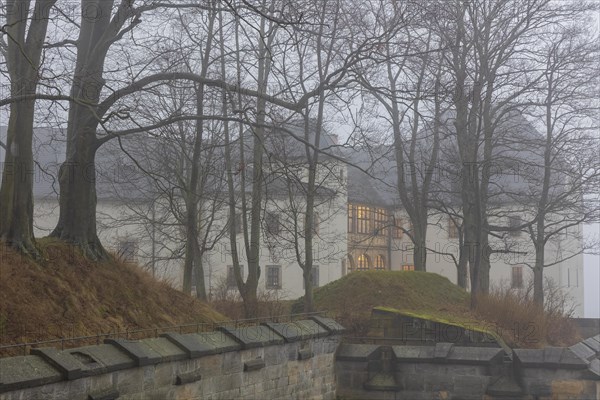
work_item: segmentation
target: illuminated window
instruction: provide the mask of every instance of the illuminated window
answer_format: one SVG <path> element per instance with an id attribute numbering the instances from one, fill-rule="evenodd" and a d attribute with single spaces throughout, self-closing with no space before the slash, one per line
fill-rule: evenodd
<path id="1" fill-rule="evenodd" d="M 402 266 L 402 270 L 405 271 L 414 271 L 414 265 L 412 265 L 406 264 Z"/>
<path id="2" fill-rule="evenodd" d="M 362 254 L 358 257 L 357 262 L 357 270 L 361 271 L 364 270 L 369 270 L 369 260 L 367 255 L 366 254 Z"/>
<path id="3" fill-rule="evenodd" d="M 458 228 L 453 219 L 454 218 L 448 217 L 448 237 L 451 238 L 458 238 L 459 236 L 459 232 Z"/>
<path id="4" fill-rule="evenodd" d="M 514 266 L 512 267 L 511 280 L 511 288 L 522 288 L 523 286 L 523 267 L 521 266 Z"/>
<path id="5" fill-rule="evenodd" d="M 375 269 L 378 270 L 384 270 L 385 268 L 385 259 L 383 255 L 377 255 L 375 261 Z"/>
<path id="6" fill-rule="evenodd" d="M 385 209 L 377 208 L 374 211 L 374 235 L 380 236 L 384 236 L 386 231 L 387 219 L 387 214 Z"/>
<path id="7" fill-rule="evenodd" d="M 356 208 L 357 220 L 357 233 L 368 234 L 372 234 L 371 223 L 371 208 L 364 206 L 359 206 Z"/>
<path id="8" fill-rule="evenodd" d="M 399 218 L 394 218 L 394 237 L 398 239 L 401 239 L 403 236 L 402 224 L 402 220 Z"/>

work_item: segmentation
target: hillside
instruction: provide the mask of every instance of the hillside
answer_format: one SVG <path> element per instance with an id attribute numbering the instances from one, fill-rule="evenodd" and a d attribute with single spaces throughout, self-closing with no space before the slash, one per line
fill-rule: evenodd
<path id="1" fill-rule="evenodd" d="M 390 307 L 401 310 L 408 310 L 425 314 L 441 316 L 451 315 L 461 319 L 470 316 L 469 305 L 469 294 L 440 275 L 425 272 L 403 271 L 368 271 L 364 272 L 354 272 L 315 290 L 313 295 L 316 308 L 320 310 L 326 310 L 332 314 L 341 316 L 351 313 L 357 316 L 370 316 L 372 308 L 378 306 Z"/>
<path id="2" fill-rule="evenodd" d="M 205 304 L 170 287 L 165 283 L 157 281 L 137 267 L 115 262 L 95 263 L 85 259 L 72 247 L 56 240 L 46 238 L 38 241 L 45 259 L 38 264 L 5 247 L 0 247 L 0 344 L 44 340 L 61 337 L 83 336 L 109 332 L 169 326 L 186 323 L 211 322 L 226 319 Z"/>
<path id="3" fill-rule="evenodd" d="M 579 338 L 575 328 L 566 318 L 550 313 L 541 313 L 529 304 L 517 303 L 508 298 L 499 299 L 494 295 L 480 299 L 481 306 L 474 311 L 470 309 L 470 294 L 464 290 L 438 274 L 412 271 L 368 271 L 351 273 L 314 291 L 314 302 L 316 310 L 326 310 L 328 314 L 336 319 L 359 336 L 368 335 L 371 312 L 374 307 L 388 307 L 406 315 L 472 327 L 479 327 L 484 330 L 493 329 L 508 345 L 520 347 L 539 347 L 547 344 L 558 345 L 567 345 L 575 343 Z M 297 312 L 302 309 L 302 298 L 293 303 L 292 310 Z"/>

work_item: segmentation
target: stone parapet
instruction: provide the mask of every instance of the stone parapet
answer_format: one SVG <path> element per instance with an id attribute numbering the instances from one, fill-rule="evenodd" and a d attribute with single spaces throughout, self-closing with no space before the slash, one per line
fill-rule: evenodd
<path id="1" fill-rule="evenodd" d="M 53 400 L 64 399 L 168 399 L 293 398 L 335 398 L 334 355 L 339 343 L 338 326 L 333 320 L 325 318 L 319 322 L 312 320 L 234 328 L 224 328 L 215 332 L 192 334 L 167 333 L 161 337 L 137 341 L 121 340 L 106 340 L 103 344 L 60 351 L 54 348 L 34 349 L 31 355 L 0 359 L 0 400 L 27 399 Z M 327 329 L 321 323 L 336 329 Z"/>

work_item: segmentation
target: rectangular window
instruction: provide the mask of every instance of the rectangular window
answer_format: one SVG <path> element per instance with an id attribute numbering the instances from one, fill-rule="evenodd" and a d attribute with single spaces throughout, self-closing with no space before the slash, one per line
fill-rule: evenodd
<path id="1" fill-rule="evenodd" d="M 118 247 L 117 252 L 119 260 L 126 263 L 132 263 L 137 261 L 137 242 L 129 240 L 123 240 L 118 242 Z"/>
<path id="2" fill-rule="evenodd" d="M 521 266 L 514 266 L 512 267 L 511 280 L 511 288 L 522 288 L 523 286 L 523 267 Z"/>
<path id="3" fill-rule="evenodd" d="M 354 233 L 355 231 L 355 218 L 354 220 L 355 212 L 355 206 L 349 204 L 348 207 L 348 232 L 350 233 Z"/>
<path id="4" fill-rule="evenodd" d="M 374 212 L 374 235 L 380 236 L 384 236 L 386 232 L 387 219 L 387 214 L 385 209 L 376 208 Z"/>
<path id="5" fill-rule="evenodd" d="M 401 239 L 403 236 L 402 223 L 402 219 L 398 218 L 394 218 L 394 237 L 398 239 Z"/>
<path id="6" fill-rule="evenodd" d="M 227 268 L 227 287 L 231 289 L 232 288 L 236 288 L 237 286 L 236 279 L 235 281 L 234 266 L 232 265 L 228 265 Z M 240 269 L 242 280 L 244 279 L 244 266 L 240 264 Z"/>
<path id="7" fill-rule="evenodd" d="M 459 232 L 458 228 L 453 219 L 454 218 L 448 217 L 448 237 L 454 239 L 459 237 Z"/>
<path id="8" fill-rule="evenodd" d="M 267 233 L 271 234 L 272 235 L 278 235 L 280 232 L 280 226 L 279 215 L 273 212 L 267 212 L 265 217 L 265 221 Z"/>
<path id="9" fill-rule="evenodd" d="M 371 223 L 371 208 L 364 206 L 357 206 L 357 233 L 366 234 L 372 234 Z"/>
<path id="10" fill-rule="evenodd" d="M 281 265 L 266 265 L 266 289 L 281 289 Z"/>
<path id="11" fill-rule="evenodd" d="M 570 287 L 571 286 L 570 277 L 570 270 L 571 269 L 567 268 L 567 287 Z"/>
<path id="12" fill-rule="evenodd" d="M 406 264 L 402 266 L 402 270 L 405 271 L 414 271 L 414 265 L 412 265 Z"/>
<path id="13" fill-rule="evenodd" d="M 510 218 L 509 216 L 509 227 L 512 229 L 517 229 L 521 224 L 522 226 L 522 221 L 520 217 L 511 216 Z M 510 236 L 517 237 L 521 235 L 521 231 L 519 230 L 512 230 L 510 231 L 509 232 Z"/>

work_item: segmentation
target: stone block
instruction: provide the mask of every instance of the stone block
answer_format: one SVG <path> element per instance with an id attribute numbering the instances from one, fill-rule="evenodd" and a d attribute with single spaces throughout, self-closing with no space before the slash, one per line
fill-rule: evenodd
<path id="1" fill-rule="evenodd" d="M 243 371 L 243 365 L 240 352 L 230 352 L 228 353 L 224 353 L 221 355 L 222 361 L 222 370 L 221 370 L 223 374 L 231 374 L 241 372 Z"/>
<path id="2" fill-rule="evenodd" d="M 39 356 L 59 371 L 60 371 L 64 378 L 70 380 L 74 380 L 84 376 L 83 370 L 86 368 L 80 361 L 69 353 L 59 351 L 55 348 L 49 348 L 37 348 L 31 349 L 31 354 Z"/>
<path id="3" fill-rule="evenodd" d="M 433 356 L 435 360 L 442 361 L 446 361 L 446 358 L 449 356 L 450 352 L 454 346 L 454 344 L 452 343 L 436 343 L 434 348 L 434 352 Z"/>
<path id="4" fill-rule="evenodd" d="M 299 321 L 287 323 L 282 323 L 266 322 L 262 324 L 268 327 L 281 337 L 283 337 L 286 342 L 292 342 L 300 340 L 306 340 L 312 338 L 327 336 L 329 335 L 329 331 L 314 321 L 310 320 L 302 320 L 304 321 Z"/>
<path id="5" fill-rule="evenodd" d="M 173 384 L 175 380 L 176 370 L 175 368 L 176 364 L 174 363 L 162 363 L 154 366 L 154 372 L 153 377 L 154 383 L 154 387 L 158 387 Z"/>
<path id="6" fill-rule="evenodd" d="M 165 339 L 179 350 L 183 352 L 188 358 L 197 358 L 205 355 L 216 354 L 216 347 L 202 338 L 199 334 L 181 334 L 172 332 L 161 334 L 161 337 Z"/>
<path id="7" fill-rule="evenodd" d="M 89 394 L 88 397 L 89 400 L 114 400 L 118 398 L 120 394 L 117 390 L 113 388 L 103 390 L 99 391 L 94 391 Z"/>
<path id="8" fill-rule="evenodd" d="M 244 363 L 244 367 L 243 367 L 245 372 L 252 371 L 256 371 L 264 368 L 266 364 L 265 363 L 264 359 L 260 358 L 256 358 L 258 359 L 250 360 Z"/>
<path id="9" fill-rule="evenodd" d="M 347 344 L 345 343 L 340 345 L 336 356 L 336 360 L 341 361 L 366 361 L 369 356 L 376 350 L 378 349 L 379 345 L 361 344 Z"/>
<path id="10" fill-rule="evenodd" d="M 176 385 L 182 385 L 194 382 L 197 382 L 201 380 L 202 376 L 201 371 L 199 370 L 193 370 L 191 371 L 185 372 L 181 372 L 176 375 L 175 382 Z"/>
<path id="11" fill-rule="evenodd" d="M 146 344 L 144 340 L 140 341 L 133 341 L 121 339 L 105 339 L 104 343 L 112 345 L 122 351 L 134 360 L 137 366 L 142 366 L 156 364 L 163 361 L 163 357 Z"/>
<path id="12" fill-rule="evenodd" d="M 99 344 L 101 345 L 89 346 L 67 350 L 66 351 L 84 363 L 87 369 L 86 375 L 97 374 L 103 374 L 134 367 L 136 364 L 134 360 L 122 351 L 112 345 L 106 344 Z"/>
<path id="13" fill-rule="evenodd" d="M 481 398 L 485 392 L 489 383 L 489 376 L 453 376 L 454 385 L 453 386 L 455 395 L 460 396 L 478 396 Z"/>
<path id="14" fill-rule="evenodd" d="M 281 364 L 286 361 L 287 357 L 286 347 L 282 348 L 281 346 L 266 346 L 263 352 L 265 361 L 267 365 L 271 366 L 272 365 L 277 365 Z"/>
<path id="15" fill-rule="evenodd" d="M 334 320 L 333 319 L 319 316 L 314 316 L 309 319 L 314 321 L 321 326 L 326 329 L 332 334 L 340 334 L 345 332 L 345 328 Z"/>
<path id="16" fill-rule="evenodd" d="M 453 390 L 454 384 L 451 374 L 430 374 L 424 376 L 424 390 L 428 392 L 436 392 L 445 391 L 449 392 Z"/>
<path id="17" fill-rule="evenodd" d="M 0 358 L 0 393 L 16 390 L 59 382 L 63 380 L 62 373 L 55 367 L 49 364 L 40 356 L 31 355 L 29 356 L 22 356 L 7 358 Z"/>
<path id="18" fill-rule="evenodd" d="M 236 351 L 242 348 L 241 344 L 240 344 L 235 340 L 227 334 L 221 331 L 217 331 L 215 332 L 211 332 L 198 334 L 198 340 L 202 343 L 210 345 L 214 347 L 214 353 L 218 354 L 226 352 Z"/>
<path id="19" fill-rule="evenodd" d="M 141 392 L 143 391 L 144 381 L 144 372 L 143 368 L 130 368 L 132 369 L 123 370 L 113 373 L 113 381 L 116 386 L 117 390 L 121 393 L 125 394 Z"/>
<path id="20" fill-rule="evenodd" d="M 243 350 L 258 347 L 263 347 L 269 345 L 281 344 L 285 341 L 282 337 L 266 326 L 252 326 L 237 328 L 224 327 L 217 328 L 222 332 L 228 335 L 237 342 L 242 345 Z"/>

